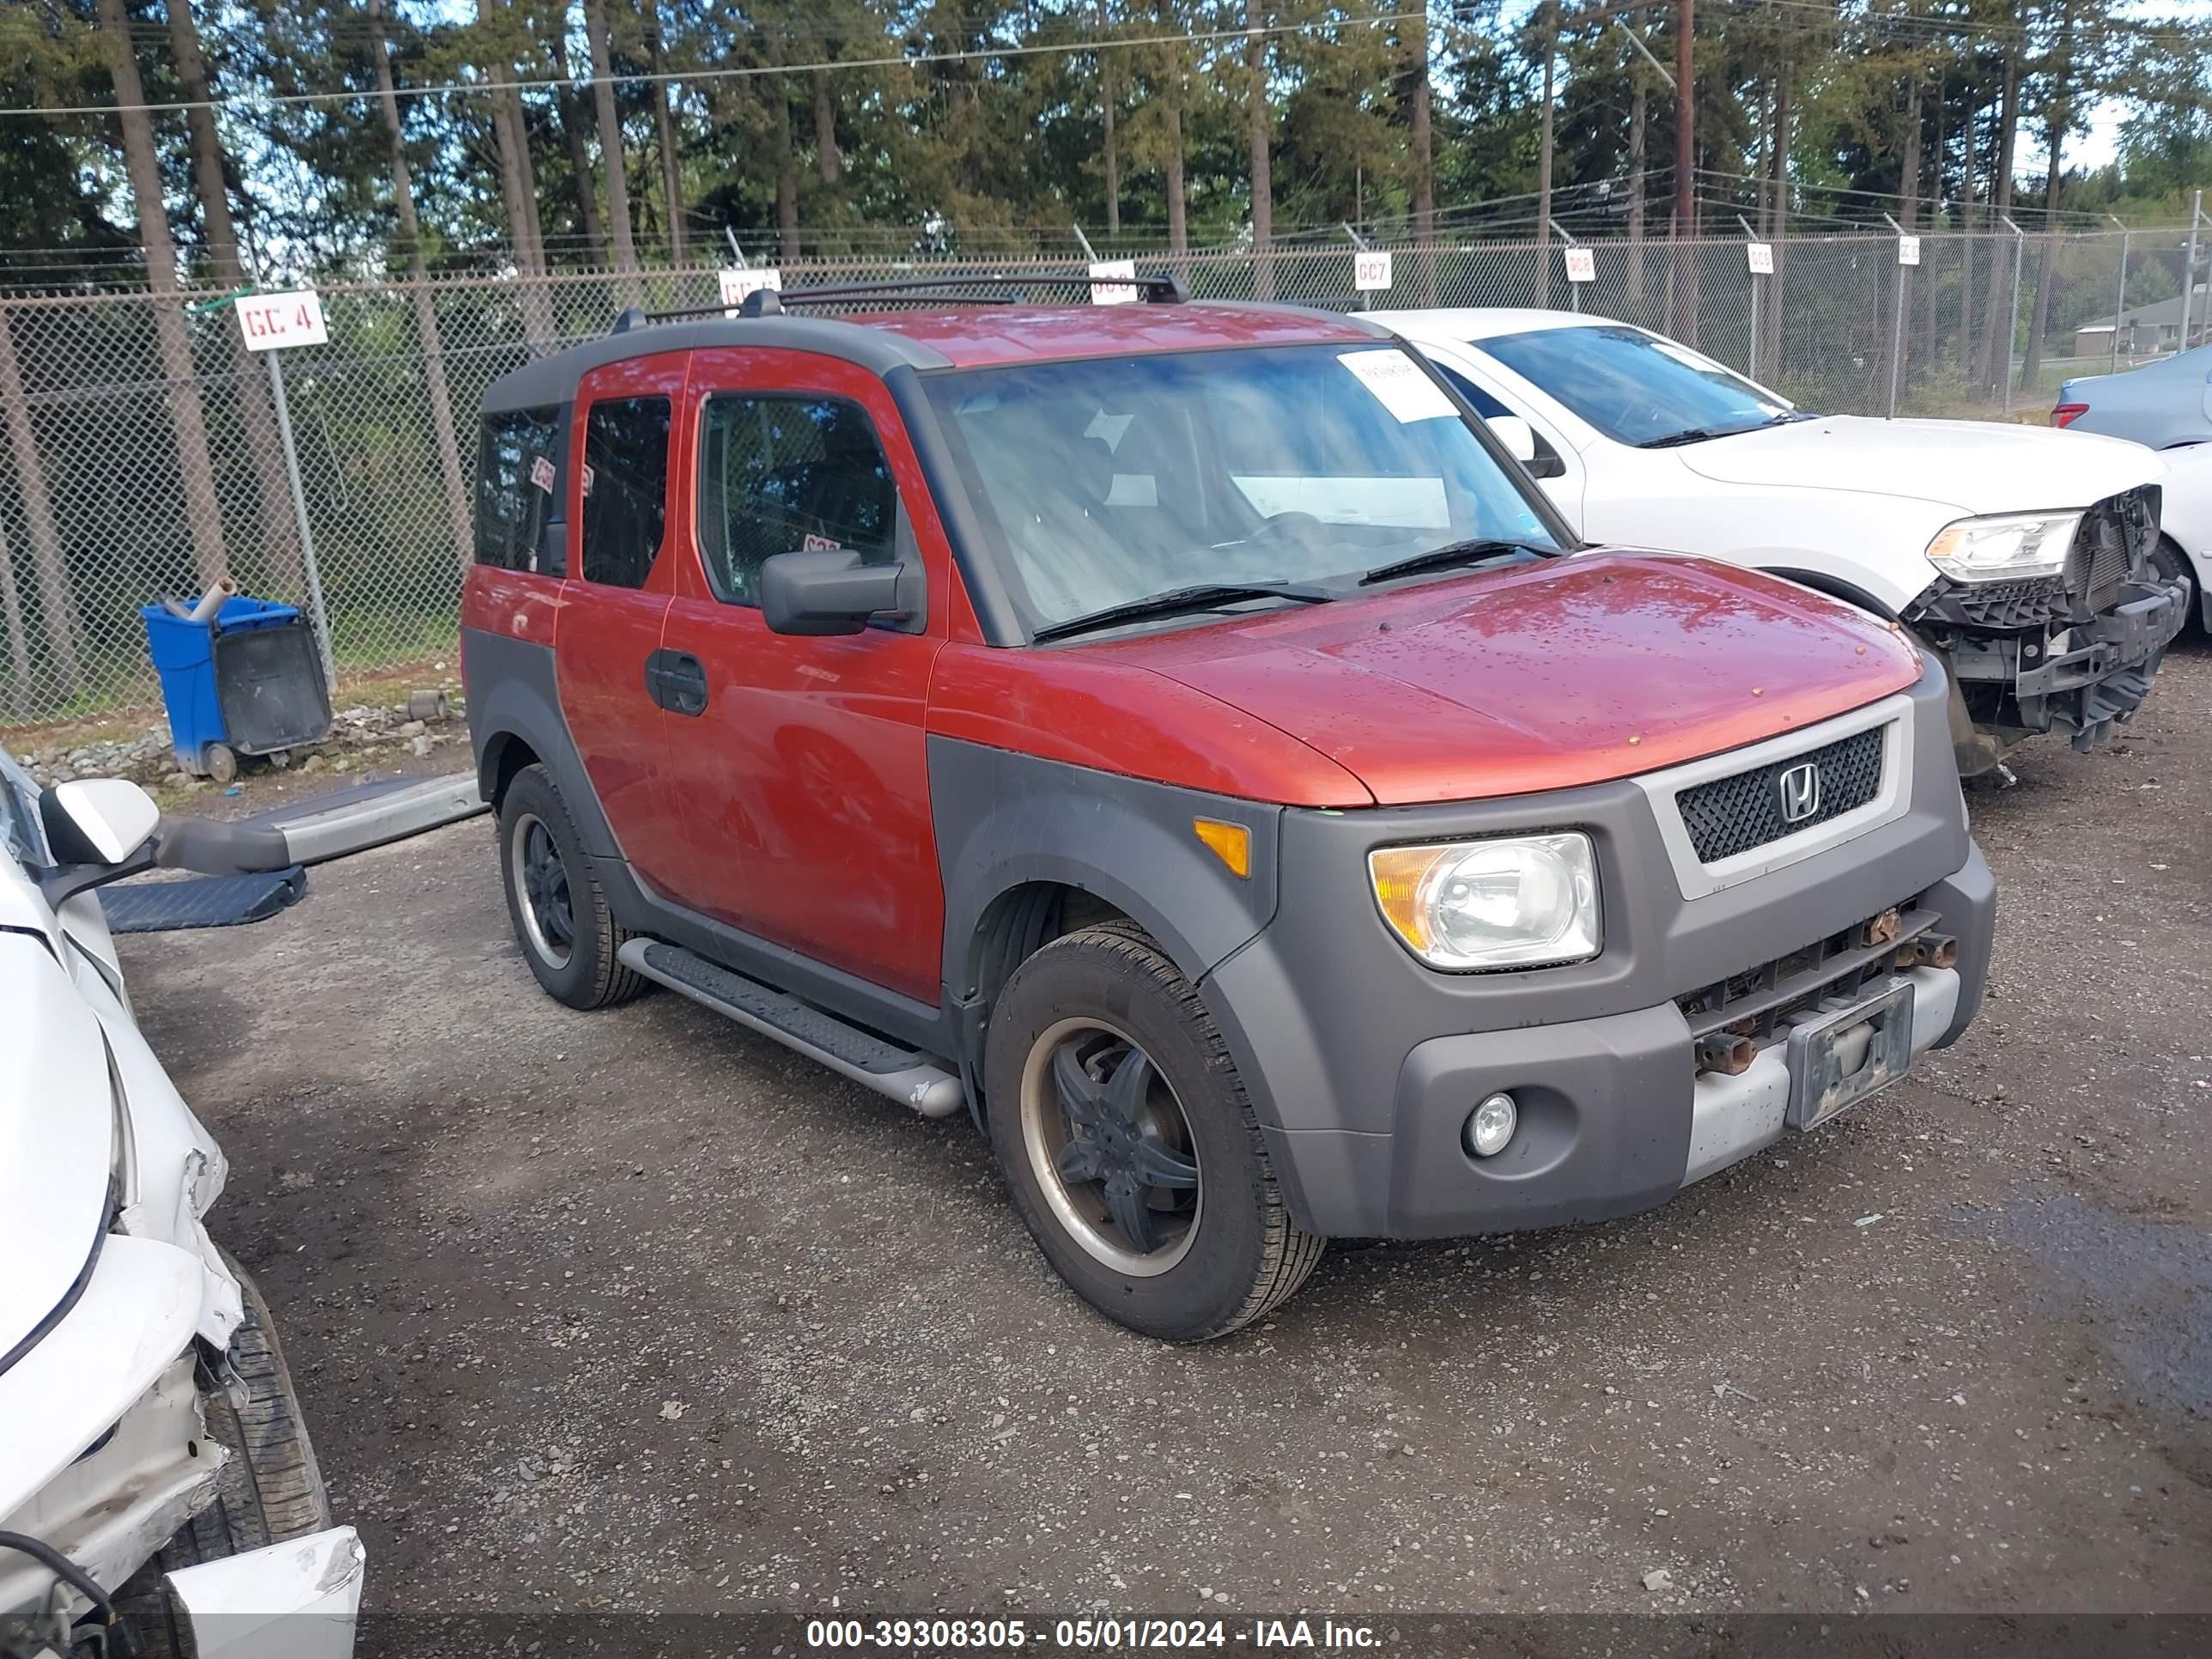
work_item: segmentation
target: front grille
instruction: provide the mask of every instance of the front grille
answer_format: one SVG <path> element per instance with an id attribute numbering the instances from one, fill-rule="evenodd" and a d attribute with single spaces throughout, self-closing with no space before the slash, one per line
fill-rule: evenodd
<path id="1" fill-rule="evenodd" d="M 1886 727 L 1879 726 L 1836 740 L 1820 748 L 1681 790 L 1675 800 L 1698 860 L 1708 866 L 1827 822 L 1873 801 L 1881 787 Z M 1819 780 L 1819 800 L 1813 812 L 1785 823 L 1780 781 L 1783 774 L 1809 763 Z"/>
<path id="2" fill-rule="evenodd" d="M 1694 1037 L 1723 1032 L 1762 1042 L 1771 1039 L 1794 1015 L 1815 1007 L 1832 995 L 1850 996 L 1916 960 L 1923 960 L 1941 937 L 1930 935 L 1941 917 L 1917 899 L 1783 956 L 1748 968 L 1723 981 L 1674 998 Z"/>
<path id="3" fill-rule="evenodd" d="M 1949 603 L 1966 622 L 1978 626 L 2009 629 L 2033 627 L 2063 619 L 2068 613 L 2068 602 L 2063 577 L 2045 575 L 2012 580 L 1958 586 L 1948 593 Z"/>

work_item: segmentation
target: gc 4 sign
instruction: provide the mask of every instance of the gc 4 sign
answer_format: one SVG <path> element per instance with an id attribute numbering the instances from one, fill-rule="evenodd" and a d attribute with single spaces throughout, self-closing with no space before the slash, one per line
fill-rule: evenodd
<path id="1" fill-rule="evenodd" d="M 251 296 L 235 301 L 234 307 L 246 349 L 254 351 L 288 347 L 327 343 L 328 337 L 325 317 L 318 295 L 313 289 Z"/>
<path id="2" fill-rule="evenodd" d="M 1576 283 L 1588 283 L 1595 281 L 1595 263 L 1594 250 L 1585 246 L 1571 246 L 1563 250 L 1565 270 L 1569 282 Z"/>
<path id="3" fill-rule="evenodd" d="M 1393 285 L 1393 255 L 1389 250 L 1362 250 L 1355 252 L 1354 284 L 1355 291 L 1381 291 L 1389 289 Z"/>
<path id="4" fill-rule="evenodd" d="M 1921 239 L 1917 235 L 1900 235 L 1898 239 L 1898 262 L 1900 266 L 1918 266 L 1921 262 Z"/>
<path id="5" fill-rule="evenodd" d="M 1772 246 L 1768 243 L 1753 241 L 1747 244 L 1747 258 L 1748 272 L 1753 275 L 1771 275 L 1774 270 Z"/>

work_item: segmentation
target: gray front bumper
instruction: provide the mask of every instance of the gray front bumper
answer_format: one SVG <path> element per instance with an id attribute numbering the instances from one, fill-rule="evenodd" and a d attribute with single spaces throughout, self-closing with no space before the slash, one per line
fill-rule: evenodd
<path id="1" fill-rule="evenodd" d="M 1364 811 L 1285 813 L 1280 847 L 1281 902 L 1272 924 L 1208 975 L 1201 988 L 1251 1092 L 1273 1158 L 1300 1224 L 1326 1236 L 1403 1237 L 1470 1234 L 1601 1218 L 1656 1206 L 1698 1175 L 1771 1139 L 1759 1065 L 1740 1091 L 1699 1082 L 1688 1021 L 1675 999 L 1854 927 L 1888 908 L 1916 901 L 1957 941 L 1957 970 L 1931 981 L 1915 1048 L 1952 1042 L 1978 1009 L 1994 932 L 1995 882 L 1967 835 L 1945 726 L 1943 677 L 1933 663 L 1912 694 L 1910 802 L 1898 815 L 1804 860 L 1686 898 L 1647 793 L 1630 781 L 1540 797 Z M 1571 827 L 1589 832 L 1598 854 L 1606 942 L 1596 959 L 1561 968 L 1474 975 L 1441 974 L 1415 961 L 1382 923 L 1365 881 L 1364 854 L 1373 845 Z M 1510 1091 L 1522 1110 L 1516 1141 L 1494 1159 L 1473 1159 L 1459 1143 L 1467 1114 L 1486 1093 Z"/>

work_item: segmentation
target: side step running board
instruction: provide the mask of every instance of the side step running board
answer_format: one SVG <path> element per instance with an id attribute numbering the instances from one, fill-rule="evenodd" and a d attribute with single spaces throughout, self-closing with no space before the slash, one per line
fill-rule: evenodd
<path id="1" fill-rule="evenodd" d="M 963 1109 L 965 1097 L 957 1078 L 921 1053 L 904 1048 L 757 981 L 729 970 L 678 945 L 653 939 L 633 939 L 620 947 L 619 960 L 636 972 L 781 1043 L 859 1084 L 932 1118 L 945 1117 Z"/>

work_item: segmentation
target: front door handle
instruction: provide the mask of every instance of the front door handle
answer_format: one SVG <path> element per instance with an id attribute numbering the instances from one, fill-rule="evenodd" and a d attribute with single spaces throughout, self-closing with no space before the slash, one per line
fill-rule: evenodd
<path id="1" fill-rule="evenodd" d="M 648 694 L 658 706 L 674 713 L 690 717 L 703 715 L 708 704 L 708 680 L 702 663 L 690 653 L 657 648 L 646 660 L 645 678 Z"/>

